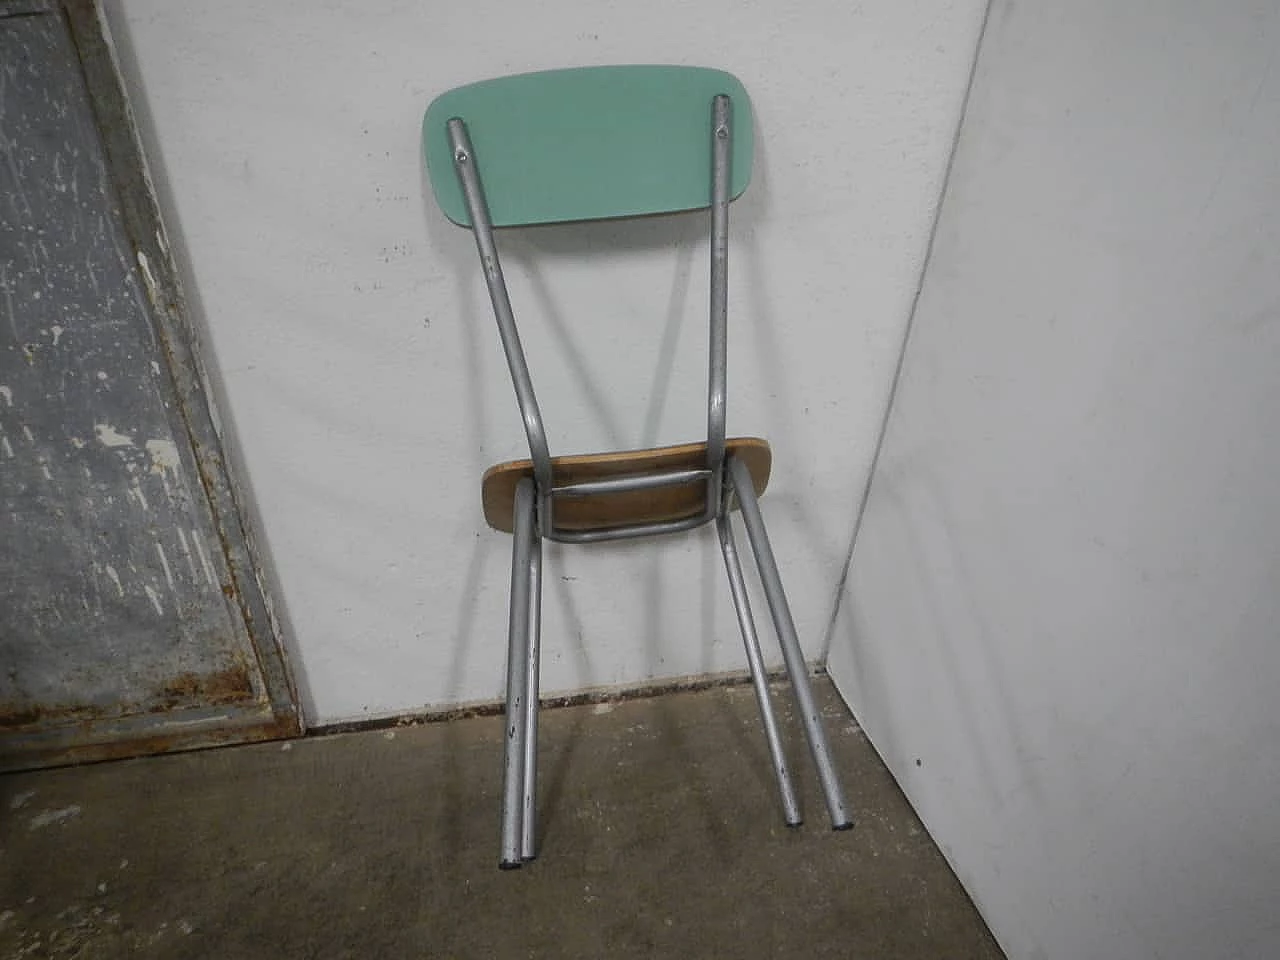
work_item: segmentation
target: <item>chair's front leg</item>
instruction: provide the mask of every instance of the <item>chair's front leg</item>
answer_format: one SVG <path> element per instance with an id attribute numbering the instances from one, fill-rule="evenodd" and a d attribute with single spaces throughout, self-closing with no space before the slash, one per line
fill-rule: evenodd
<path id="1" fill-rule="evenodd" d="M 728 466 L 731 483 L 740 505 L 749 540 L 781 646 L 785 664 L 801 714 L 802 721 L 834 829 L 846 829 L 852 826 L 809 682 L 807 669 L 749 472 L 745 464 L 735 457 L 729 457 Z"/>
<path id="2" fill-rule="evenodd" d="M 717 529 L 731 592 L 746 652 L 750 672 L 783 806 L 785 821 L 788 826 L 799 826 L 802 822 L 798 801 L 786 760 L 768 686 L 768 680 L 733 535 L 730 518 L 726 509 L 717 518 Z"/>
<path id="3" fill-rule="evenodd" d="M 512 570 L 509 615 L 509 632 L 505 721 L 505 756 L 502 813 L 501 869 L 513 869 L 520 866 L 523 860 L 523 820 L 526 773 L 527 712 L 530 624 L 530 568 L 534 534 L 534 486 L 532 480 L 525 478 L 518 483 L 515 495 Z"/>
<path id="4" fill-rule="evenodd" d="M 523 769 L 521 859 L 527 861 L 536 857 L 536 801 L 540 656 L 540 621 L 542 570 L 542 540 L 531 517 L 531 544 L 527 568 L 529 594 L 527 635 L 524 760 Z"/>

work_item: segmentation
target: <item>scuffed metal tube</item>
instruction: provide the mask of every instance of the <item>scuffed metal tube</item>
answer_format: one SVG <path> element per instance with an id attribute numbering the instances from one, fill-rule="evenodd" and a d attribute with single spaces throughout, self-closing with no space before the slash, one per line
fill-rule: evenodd
<path id="1" fill-rule="evenodd" d="M 768 679 L 754 622 L 733 534 L 729 515 L 725 512 L 717 520 L 717 528 L 733 601 L 744 643 L 750 672 L 779 790 L 786 823 L 790 826 L 799 826 L 802 822 L 801 812 L 783 748 L 768 686 Z"/>
<path id="2" fill-rule="evenodd" d="M 524 753 L 522 801 L 521 860 L 528 861 L 536 858 L 536 815 L 538 724 L 540 674 L 540 625 L 542 570 L 542 541 L 533 531 L 527 569 L 529 592 L 527 638 Z"/>
<path id="3" fill-rule="evenodd" d="M 547 538 L 562 543 L 585 543 L 610 541 L 669 534 L 691 530 L 708 522 L 712 518 L 705 511 L 692 517 L 682 520 L 640 524 L 632 526 L 594 530 L 571 531 L 557 530 Z"/>
<path id="4" fill-rule="evenodd" d="M 722 94 L 712 98 L 712 233 L 711 240 L 707 466 L 714 473 L 708 484 L 709 499 L 714 499 L 714 512 L 719 513 L 719 499 L 723 494 L 723 475 L 727 412 L 727 382 L 728 226 L 732 148 L 732 105 L 729 97 Z"/>
<path id="5" fill-rule="evenodd" d="M 553 484 L 551 460 L 545 430 L 515 320 L 493 235 L 493 228 L 476 162 L 475 155 L 464 120 L 456 117 L 449 120 L 447 127 L 455 167 L 464 195 L 485 279 L 528 439 L 537 487 L 546 515 L 541 518 L 547 529 L 551 528 L 550 493 Z"/>
<path id="6" fill-rule="evenodd" d="M 517 486 L 515 497 L 513 549 L 510 597 L 506 704 L 504 720 L 505 754 L 502 813 L 501 868 L 508 869 L 519 867 L 523 861 L 523 823 L 527 727 L 526 700 L 528 693 L 530 593 L 530 562 L 534 533 L 534 483 L 526 477 Z"/>
<path id="7" fill-rule="evenodd" d="M 803 725 L 834 829 L 847 829 L 852 825 L 809 682 L 807 669 L 749 472 L 745 464 L 735 456 L 728 459 L 728 469 L 733 489 L 739 503 L 762 584 L 779 639 L 786 667 L 800 712 Z"/>

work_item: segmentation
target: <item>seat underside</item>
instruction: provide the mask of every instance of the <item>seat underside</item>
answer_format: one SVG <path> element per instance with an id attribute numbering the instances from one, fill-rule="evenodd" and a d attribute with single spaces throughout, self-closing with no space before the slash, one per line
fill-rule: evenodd
<path id="1" fill-rule="evenodd" d="M 558 497 L 555 502 L 555 527 L 570 531 L 586 531 L 639 524 L 682 520 L 698 515 L 706 509 L 706 483 L 692 483 L 648 489 L 574 497 Z M 706 466 L 706 442 L 674 446 L 552 458 L 553 474 L 555 486 L 627 476 L 696 469 Z M 523 477 L 534 477 L 531 459 L 500 463 L 486 470 L 482 480 L 482 498 L 486 522 L 495 529 L 510 533 L 513 529 L 513 509 L 516 486 Z M 765 492 L 771 469 L 771 448 L 762 438 L 745 437 L 726 440 L 726 456 L 735 456 L 747 466 L 757 497 Z"/>

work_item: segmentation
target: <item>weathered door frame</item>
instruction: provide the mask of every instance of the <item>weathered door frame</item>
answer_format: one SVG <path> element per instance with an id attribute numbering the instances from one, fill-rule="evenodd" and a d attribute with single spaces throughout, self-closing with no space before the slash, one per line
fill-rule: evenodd
<path id="1" fill-rule="evenodd" d="M 231 580 L 222 589 L 240 610 L 264 688 L 251 704 L 237 703 L 51 725 L 5 735 L 0 770 L 57 765 L 294 736 L 302 733 L 302 718 L 278 624 L 272 612 L 250 530 L 245 523 L 232 470 L 223 453 L 216 412 L 177 271 L 171 254 L 132 111 L 97 0 L 60 0 L 31 7 L 61 9 L 76 48 L 123 224 L 144 281 L 154 332 L 168 358 L 178 416 L 190 439 L 201 486 L 210 506 Z"/>

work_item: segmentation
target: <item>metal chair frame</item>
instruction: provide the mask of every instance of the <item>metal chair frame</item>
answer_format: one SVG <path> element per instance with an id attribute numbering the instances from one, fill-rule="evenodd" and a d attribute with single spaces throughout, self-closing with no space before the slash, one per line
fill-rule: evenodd
<path id="1" fill-rule="evenodd" d="M 557 484 L 545 431 L 501 267 L 488 206 L 465 120 L 454 116 L 447 123 L 453 162 L 465 199 L 473 233 L 526 432 L 534 474 L 521 480 L 516 488 L 507 666 L 505 753 L 500 866 L 511 870 L 536 856 L 537 731 L 539 699 L 542 542 L 585 543 L 681 532 L 714 520 L 787 825 L 802 823 L 798 799 L 784 753 L 730 518 L 734 501 L 739 505 L 833 828 L 840 830 L 852 826 L 809 681 L 808 672 L 747 465 L 726 452 L 726 412 L 728 233 L 733 128 L 731 97 L 721 94 L 712 98 L 712 156 L 710 342 L 706 464 L 699 469 L 630 475 L 570 484 Z M 706 507 L 700 514 L 681 519 L 586 530 L 557 529 L 555 511 L 557 498 L 584 497 L 695 483 L 706 484 Z"/>

